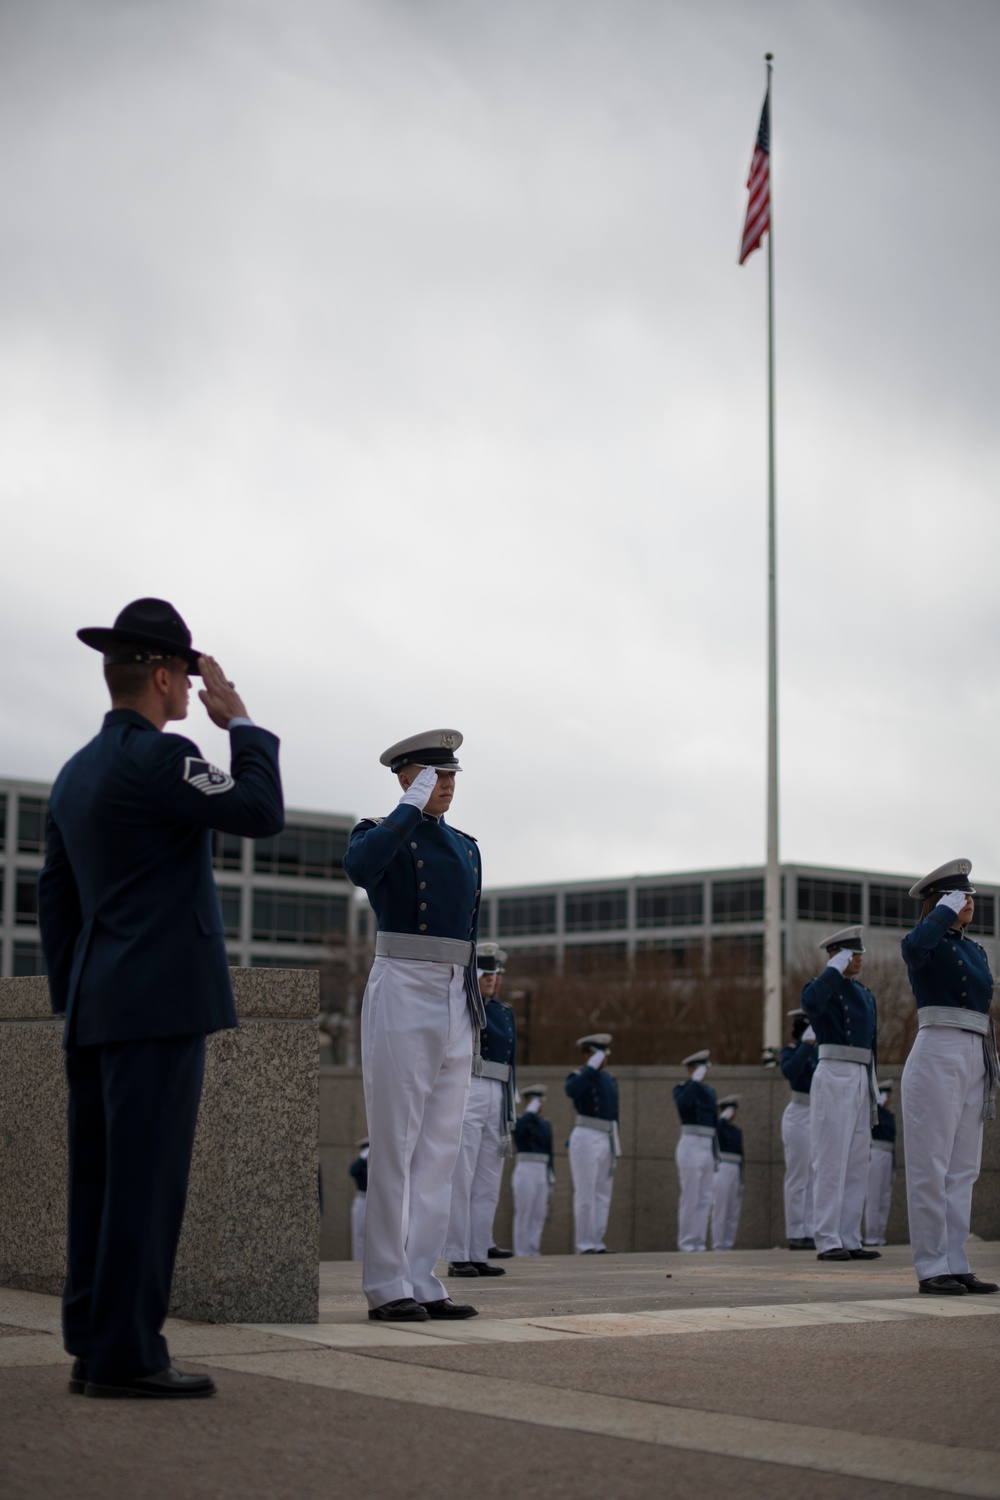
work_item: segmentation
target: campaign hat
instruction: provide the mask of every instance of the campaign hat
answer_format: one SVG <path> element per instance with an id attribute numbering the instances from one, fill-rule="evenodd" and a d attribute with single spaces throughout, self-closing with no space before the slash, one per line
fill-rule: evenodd
<path id="1" fill-rule="evenodd" d="M 839 949 L 848 949 L 862 955 L 865 951 L 863 941 L 864 925 L 855 925 L 838 930 L 817 944 L 820 950 L 832 953 Z"/>
<path id="2" fill-rule="evenodd" d="M 193 649 L 191 633 L 178 611 L 167 601 L 155 598 L 143 598 L 126 605 L 119 613 L 112 627 L 88 627 L 77 630 L 77 636 L 84 644 L 103 653 L 107 664 L 147 663 L 170 657 L 183 658 L 190 673 L 200 675 L 197 658 L 205 653 Z"/>
<path id="3" fill-rule="evenodd" d="M 380 757 L 380 763 L 390 769 L 393 775 L 407 766 L 432 767 L 442 770 L 458 771 L 462 769 L 454 753 L 464 741 L 462 733 L 454 729 L 433 729 L 406 738 L 389 747 Z"/>
<path id="4" fill-rule="evenodd" d="M 710 1059 L 710 1049 L 706 1048 L 693 1053 L 681 1060 L 681 1065 L 687 1067 L 695 1067 L 703 1063 L 708 1063 Z"/>
<path id="5" fill-rule="evenodd" d="M 909 895 L 914 898 L 921 899 L 933 894 L 945 894 L 952 890 L 975 895 L 976 891 L 969 878 L 972 866 L 971 861 L 965 858 L 959 858 L 947 862 L 933 870 L 910 888 Z"/>

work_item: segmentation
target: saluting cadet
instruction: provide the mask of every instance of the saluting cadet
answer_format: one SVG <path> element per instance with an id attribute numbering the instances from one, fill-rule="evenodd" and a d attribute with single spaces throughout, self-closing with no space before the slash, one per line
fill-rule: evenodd
<path id="1" fill-rule="evenodd" d="M 893 1085 L 885 1082 L 878 1097 L 878 1120 L 871 1133 L 869 1169 L 864 1215 L 864 1245 L 875 1246 L 886 1244 L 886 1231 L 890 1209 L 895 1166 L 896 1119 L 888 1104 L 892 1099 Z"/>
<path id="2" fill-rule="evenodd" d="M 907 1204 L 912 1255 L 921 1293 L 940 1295 L 998 1292 L 997 1284 L 980 1281 L 971 1271 L 964 1246 L 970 1232 L 972 1189 L 979 1174 L 984 1120 L 994 1118 L 998 1067 L 995 1032 L 989 1013 L 993 982 L 985 950 L 966 934 L 975 911 L 970 860 L 958 859 L 942 865 L 911 887 L 910 895 L 924 901 L 920 920 L 901 945 L 918 1011 L 918 1032 L 903 1071 L 901 1089 L 905 1140 Z"/>
<path id="3" fill-rule="evenodd" d="M 349 1174 L 355 1182 L 356 1192 L 352 1201 L 350 1218 L 352 1251 L 351 1256 L 352 1261 L 362 1261 L 364 1256 L 365 1227 L 368 1169 L 369 1139 L 365 1137 L 355 1143 L 360 1153 L 349 1168 Z"/>
<path id="4" fill-rule="evenodd" d="M 170 603 L 149 597 L 125 606 L 112 627 L 78 630 L 82 642 L 101 652 L 112 705 L 99 734 L 61 769 L 50 796 L 45 862 L 39 881 L 39 920 L 53 1010 L 66 1016 L 63 1042 L 69 1093 L 69 1188 L 68 1267 L 63 1300 L 63 1340 L 74 1361 L 69 1390 L 95 1397 L 205 1397 L 215 1392 L 211 1377 L 174 1370 L 161 1331 L 167 1312 L 201 1092 L 207 1034 L 237 1026 L 220 906 L 212 871 L 211 829 L 251 838 L 273 836 L 284 827 L 277 737 L 251 723 L 241 698 L 214 659 L 192 649 L 190 630 Z M 202 675 L 201 699 L 213 723 L 230 732 L 230 772 L 209 764 L 193 741 L 164 729 L 188 714 L 189 674 Z"/>
<path id="5" fill-rule="evenodd" d="M 353 883 L 365 889 L 378 921 L 375 957 L 364 996 L 362 1015 L 362 1061 L 370 1144 L 363 1285 L 372 1320 L 413 1321 L 474 1316 L 476 1308 L 452 1303 L 433 1269 L 443 1249 L 473 1053 L 486 1020 L 477 981 L 475 954 L 482 883 L 480 857 L 475 839 L 446 823 L 460 766 L 454 753 L 464 739 L 457 730 L 435 730 L 413 736 L 387 749 L 379 759 L 397 776 L 403 795 L 389 817 L 361 821 L 352 832 L 343 867 Z"/>
<path id="6" fill-rule="evenodd" d="M 523 1091 L 527 1102 L 525 1111 L 516 1122 L 514 1130 L 516 1161 L 512 1176 L 512 1187 L 514 1207 L 513 1232 L 514 1256 L 540 1256 L 542 1233 L 549 1209 L 555 1180 L 552 1125 L 541 1116 L 548 1088 L 543 1084 L 527 1086 Z"/>
<path id="7" fill-rule="evenodd" d="M 797 1009 L 787 1013 L 792 1020 L 792 1043 L 781 1049 L 780 1066 L 791 1087 L 791 1097 L 783 1113 L 781 1131 L 785 1162 L 784 1189 L 784 1207 L 787 1243 L 790 1250 L 812 1250 L 816 1248 L 813 1236 L 813 1203 L 810 1114 L 810 1093 L 813 1077 L 818 1061 L 815 1032 L 803 1010 Z"/>
<path id="8" fill-rule="evenodd" d="M 743 1196 L 745 1162 L 742 1131 L 734 1122 L 739 1105 L 738 1095 L 729 1095 L 718 1100 L 719 1115 L 717 1129 L 719 1162 L 714 1181 L 714 1195 L 711 1213 L 710 1230 L 712 1249 L 719 1251 L 733 1250 L 736 1239 Z"/>
<path id="9" fill-rule="evenodd" d="M 714 1181 L 716 1168 L 718 1111 L 715 1091 L 704 1082 L 710 1065 L 710 1049 L 701 1049 L 681 1061 L 688 1070 L 688 1081 L 673 1088 L 673 1096 L 681 1122 L 681 1133 L 675 1152 L 680 1188 L 678 1211 L 678 1251 L 703 1253 L 707 1247 L 708 1224 L 714 1196 Z"/>
<path id="10" fill-rule="evenodd" d="M 812 1080 L 810 1114 L 814 1207 L 814 1236 L 819 1260 L 879 1259 L 879 1251 L 861 1248 L 861 1220 L 867 1182 L 871 1126 L 877 1117 L 877 1093 L 875 1081 L 877 1026 L 875 996 L 856 980 L 862 965 L 864 926 L 852 926 L 835 932 L 818 946 L 827 954 L 827 963 L 821 974 L 802 989 L 802 1006 L 817 1035 L 819 1060 Z"/>
<path id="11" fill-rule="evenodd" d="M 576 1044 L 588 1053 L 586 1064 L 566 1077 L 565 1092 L 575 1105 L 576 1123 L 569 1137 L 568 1152 L 573 1191 L 576 1254 L 606 1253 L 604 1240 L 610 1209 L 616 1160 L 621 1154 L 618 1120 L 618 1083 L 605 1069 L 613 1038 L 607 1033 L 598 1033 L 579 1038 Z"/>
<path id="12" fill-rule="evenodd" d="M 513 1010 L 499 995 L 507 954 L 494 942 L 483 942 L 477 947 L 477 974 L 485 1008 L 486 1026 L 481 1035 L 482 1074 L 473 1074 L 461 1129 L 461 1144 L 453 1176 L 448 1230 L 444 1251 L 450 1277 L 504 1276 L 505 1270 L 488 1262 L 495 1214 L 501 1190 L 504 1161 L 512 1155 L 516 1050 L 516 1024 Z"/>

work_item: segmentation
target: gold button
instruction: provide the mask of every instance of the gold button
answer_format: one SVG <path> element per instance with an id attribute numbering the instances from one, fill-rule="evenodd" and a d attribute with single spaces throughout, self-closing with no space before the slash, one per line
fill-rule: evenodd
<path id="1" fill-rule="evenodd" d="M 419 889 L 422 890 L 426 889 L 426 882 L 422 880 L 419 884 Z"/>
<path id="2" fill-rule="evenodd" d="M 427 923 L 419 924 L 419 931 L 426 931 Z"/>
<path id="3" fill-rule="evenodd" d="M 424 864 L 424 860 L 420 859 L 416 861 L 417 868 L 422 868 Z"/>
<path id="4" fill-rule="evenodd" d="M 418 847 L 415 841 L 410 843 L 410 847 L 413 851 L 414 850 Z"/>

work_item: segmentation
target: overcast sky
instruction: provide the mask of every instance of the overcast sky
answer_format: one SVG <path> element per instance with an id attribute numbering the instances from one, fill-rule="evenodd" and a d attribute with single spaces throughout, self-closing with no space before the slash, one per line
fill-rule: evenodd
<path id="1" fill-rule="evenodd" d="M 142 594 L 168 597 L 237 681 L 256 720 L 279 733 L 290 806 L 385 815 L 398 795 L 377 756 L 391 741 L 438 723 L 466 734 L 453 821 L 481 839 L 488 885 L 761 862 L 764 853 L 766 634 L 766 253 L 737 267 L 746 178 L 764 90 L 763 52 L 774 51 L 773 140 L 776 263 L 782 858 L 917 873 L 962 853 L 983 878 L 1000 879 L 997 680 L 1000 462 L 997 293 L 1000 6 L 978 0 L 161 0 L 6 0 L 0 15 L 0 477 L 3 511 L 0 774 L 47 778 L 96 730 L 105 706 L 99 659 L 74 639 Z M 227 745 L 196 704 L 187 728 L 209 756 L 225 761 Z"/>

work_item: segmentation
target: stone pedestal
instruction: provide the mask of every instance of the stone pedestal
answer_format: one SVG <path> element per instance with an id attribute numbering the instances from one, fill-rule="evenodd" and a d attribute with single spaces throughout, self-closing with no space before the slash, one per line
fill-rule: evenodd
<path id="1" fill-rule="evenodd" d="M 249 968 L 232 970 L 239 1029 L 210 1035 L 186 1212 L 176 1266 L 171 1312 L 177 1316 L 209 1322 L 309 1322 L 317 1318 L 319 1239 L 318 1186 L 318 974 L 306 971 Z M 48 1293 L 61 1292 L 65 1263 L 66 1189 L 66 1089 L 61 1044 L 62 1021 L 51 1016 L 45 978 L 0 979 L 0 1283 Z"/>

